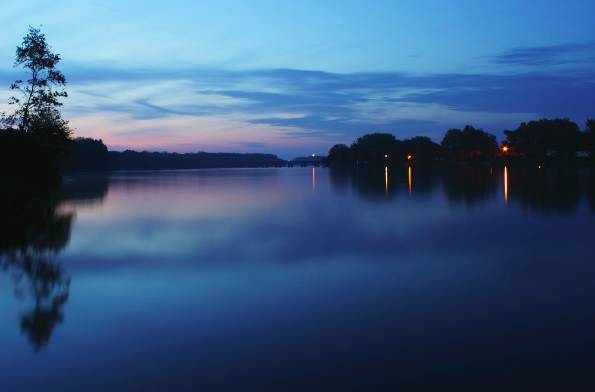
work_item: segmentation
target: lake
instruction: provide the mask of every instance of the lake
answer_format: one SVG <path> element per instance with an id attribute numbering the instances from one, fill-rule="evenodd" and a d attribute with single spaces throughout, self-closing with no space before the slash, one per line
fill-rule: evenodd
<path id="1" fill-rule="evenodd" d="M 585 170 L 546 168 L 384 168 L 343 171 L 307 168 L 201 170 L 68 175 L 61 190 L 47 199 L 19 194 L 3 201 L 0 255 L 0 390 L 5 391 L 98 391 L 203 390 L 207 391 L 274 390 L 421 390 L 425 389 L 496 390 L 551 388 L 568 391 L 595 384 L 595 174 Z"/>

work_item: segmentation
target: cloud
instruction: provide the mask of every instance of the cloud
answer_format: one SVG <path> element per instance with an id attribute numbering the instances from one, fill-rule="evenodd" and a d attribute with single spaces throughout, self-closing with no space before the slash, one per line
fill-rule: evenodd
<path id="1" fill-rule="evenodd" d="M 414 93 L 404 97 L 406 101 L 419 103 L 443 105 L 458 111 L 502 113 L 524 113 L 547 117 L 568 117 L 580 120 L 594 114 L 589 102 L 595 102 L 595 73 L 587 73 L 561 76 L 525 73 L 513 75 L 473 77 L 458 85 L 425 92 Z"/>
<path id="2" fill-rule="evenodd" d="M 350 142 L 365 132 L 391 132 L 403 138 L 421 134 L 440 140 L 445 129 L 471 123 L 494 133 L 514 127 L 521 121 L 542 116 L 558 116 L 569 117 L 582 121 L 593 114 L 590 102 L 595 101 L 595 74 L 591 72 L 538 74 L 534 73 L 498 74 L 438 74 L 418 75 L 395 72 L 342 74 L 326 72 L 288 69 L 232 71 L 184 70 L 129 71 L 104 69 L 96 69 L 72 84 L 74 105 L 66 106 L 73 116 L 86 116 L 93 113 L 104 113 L 130 117 L 125 122 L 132 129 L 104 131 L 114 133 L 120 146 L 126 144 L 125 136 L 130 138 L 130 146 L 134 148 L 143 132 L 137 123 L 147 126 L 146 136 L 154 141 L 156 129 L 175 140 L 177 125 L 189 123 L 183 118 L 194 118 L 194 128 L 185 131 L 184 141 L 167 144 L 167 148 L 183 146 L 212 146 L 233 149 L 244 146 L 251 149 L 278 152 L 269 148 L 281 146 L 282 156 L 303 146 L 319 145 L 322 152 L 335 142 Z M 245 135 L 233 145 L 233 140 L 222 141 L 219 135 L 206 133 L 201 119 L 208 119 L 210 131 L 214 121 L 258 134 Z M 192 143 L 192 134 L 200 143 Z M 160 126 L 148 126 L 152 122 Z"/>
<path id="3" fill-rule="evenodd" d="M 324 152 L 335 142 L 349 143 L 366 132 L 391 132 L 402 139 L 416 135 L 428 135 L 439 141 L 446 129 L 470 123 L 495 133 L 517 126 L 519 122 L 538 117 L 569 117 L 580 122 L 594 115 L 591 103 L 595 101 L 595 71 L 587 70 L 576 71 L 522 72 L 506 74 L 483 73 L 415 74 L 398 72 L 360 73 L 346 74 L 292 69 L 220 70 L 198 69 L 125 69 L 71 64 L 64 70 L 69 79 L 70 98 L 66 101 L 65 112 L 82 135 L 101 137 L 113 146 L 158 149 L 175 149 L 235 150 L 242 148 L 279 153 L 287 157 L 303 148 L 309 151 Z M 591 44 L 549 47 L 534 52 L 553 57 L 578 52 L 587 53 Z M 520 59 L 532 51 L 516 49 L 501 58 Z M 14 78 L 14 71 L 0 72 L 0 80 Z"/>
<path id="4" fill-rule="evenodd" d="M 591 64 L 595 63 L 595 41 L 584 43 L 571 43 L 545 46 L 523 47 L 516 48 L 509 50 L 494 57 L 495 62 L 499 64 L 526 66 L 552 66 L 569 64 L 573 65 L 582 64 Z"/>
<path id="5" fill-rule="evenodd" d="M 347 134 L 358 135 L 367 132 L 393 132 L 399 129 L 406 129 L 412 132 L 426 130 L 436 123 L 431 120 L 425 120 L 405 119 L 386 122 L 382 121 L 372 122 L 373 121 L 352 120 L 340 118 L 313 115 L 304 117 L 290 118 L 262 118 L 249 121 L 256 124 L 264 124 L 283 127 L 287 128 L 284 134 L 292 136 L 301 137 L 305 133 L 324 136 L 333 135 L 337 137 Z"/>

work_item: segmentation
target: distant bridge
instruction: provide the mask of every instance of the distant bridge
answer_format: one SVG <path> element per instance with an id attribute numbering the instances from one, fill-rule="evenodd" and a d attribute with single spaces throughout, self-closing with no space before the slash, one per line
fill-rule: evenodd
<path id="1" fill-rule="evenodd" d="M 288 163 L 288 167 L 295 167 L 293 166 L 305 167 L 312 166 L 317 167 L 323 165 L 326 159 L 326 156 L 320 156 L 313 154 L 312 156 L 306 157 L 300 157 L 292 159 L 287 161 Z"/>

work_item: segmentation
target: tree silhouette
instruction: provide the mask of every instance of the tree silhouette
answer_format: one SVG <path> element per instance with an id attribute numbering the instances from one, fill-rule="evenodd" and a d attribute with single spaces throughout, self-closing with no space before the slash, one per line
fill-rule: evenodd
<path id="1" fill-rule="evenodd" d="M 494 135 L 487 133 L 480 129 L 476 129 L 468 124 L 462 131 L 459 129 L 452 129 L 447 132 L 442 141 L 441 145 L 446 155 L 452 159 L 464 161 L 478 161 L 493 158 L 497 149 L 496 137 Z"/>
<path id="2" fill-rule="evenodd" d="M 60 100 L 68 95 L 64 89 L 66 82 L 65 76 L 56 68 L 61 56 L 52 52 L 43 34 L 39 29 L 31 27 L 21 44 L 17 46 L 14 66 L 23 68 L 28 74 L 27 79 L 15 81 L 11 86 L 13 94 L 9 101 L 12 111 L 1 115 L 0 122 L 3 127 L 0 137 L 0 169 L 7 175 L 34 180 L 41 180 L 52 182 L 59 180 L 60 162 L 67 150 L 71 132 L 67 122 L 62 117 L 59 109 L 62 104 Z"/>
<path id="3" fill-rule="evenodd" d="M 359 138 L 352 144 L 351 148 L 354 158 L 357 162 L 373 164 L 378 163 L 385 163 L 395 159 L 399 151 L 399 145 L 401 142 L 396 139 L 394 135 L 386 133 L 375 133 L 365 135 Z"/>
<path id="4" fill-rule="evenodd" d="M 514 131 L 505 131 L 508 144 L 516 151 L 525 154 L 530 160 L 542 161 L 548 158 L 560 158 L 567 159 L 574 158 L 580 144 L 581 134 L 580 130 L 577 124 L 567 119 L 543 119 L 536 121 L 524 122 Z"/>
<path id="5" fill-rule="evenodd" d="M 434 142 L 429 137 L 417 136 L 410 139 L 403 140 L 403 147 L 407 156 L 411 155 L 415 162 L 431 162 L 440 158 L 442 154 L 441 146 Z"/>
<path id="6" fill-rule="evenodd" d="M 63 167 L 65 171 L 75 172 L 80 171 L 104 171 L 109 169 L 109 158 L 107 146 L 100 140 L 89 138 L 79 138 L 72 139 L 72 141 L 69 145 L 68 152 L 63 163 Z"/>
<path id="7" fill-rule="evenodd" d="M 23 67 L 29 74 L 29 80 L 16 80 L 11 86 L 11 90 L 16 93 L 9 99 L 9 104 L 17 106 L 13 113 L 4 117 L 4 122 L 11 126 L 17 126 L 21 132 L 50 132 L 54 136 L 65 139 L 69 137 L 70 133 L 67 122 L 62 119 L 58 109 L 62 104 L 59 98 L 68 97 L 64 88 L 66 81 L 64 75 L 56 67 L 60 60 L 60 56 L 53 53 L 46 41 L 45 36 L 39 29 L 30 27 L 28 33 L 23 39 L 22 43 L 16 50 L 15 67 Z"/>
<path id="8" fill-rule="evenodd" d="M 353 162 L 352 153 L 350 149 L 347 145 L 343 144 L 337 144 L 332 147 L 329 151 L 328 156 L 328 161 L 330 165 L 347 165 Z"/>

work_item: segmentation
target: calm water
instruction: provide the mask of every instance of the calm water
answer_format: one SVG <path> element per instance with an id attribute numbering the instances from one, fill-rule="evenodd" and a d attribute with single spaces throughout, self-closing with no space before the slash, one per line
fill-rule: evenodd
<path id="1" fill-rule="evenodd" d="M 80 175 L 67 178 L 62 191 L 48 200 L 21 196 L 3 203 L 0 284 L 0 391 L 298 390 L 412 390 L 453 387 L 472 390 L 550 387 L 566 390 L 595 385 L 595 175 L 590 172 L 529 169 L 463 169 L 439 171 L 418 168 L 339 173 L 320 168 L 292 168 L 120 173 L 108 177 Z"/>

